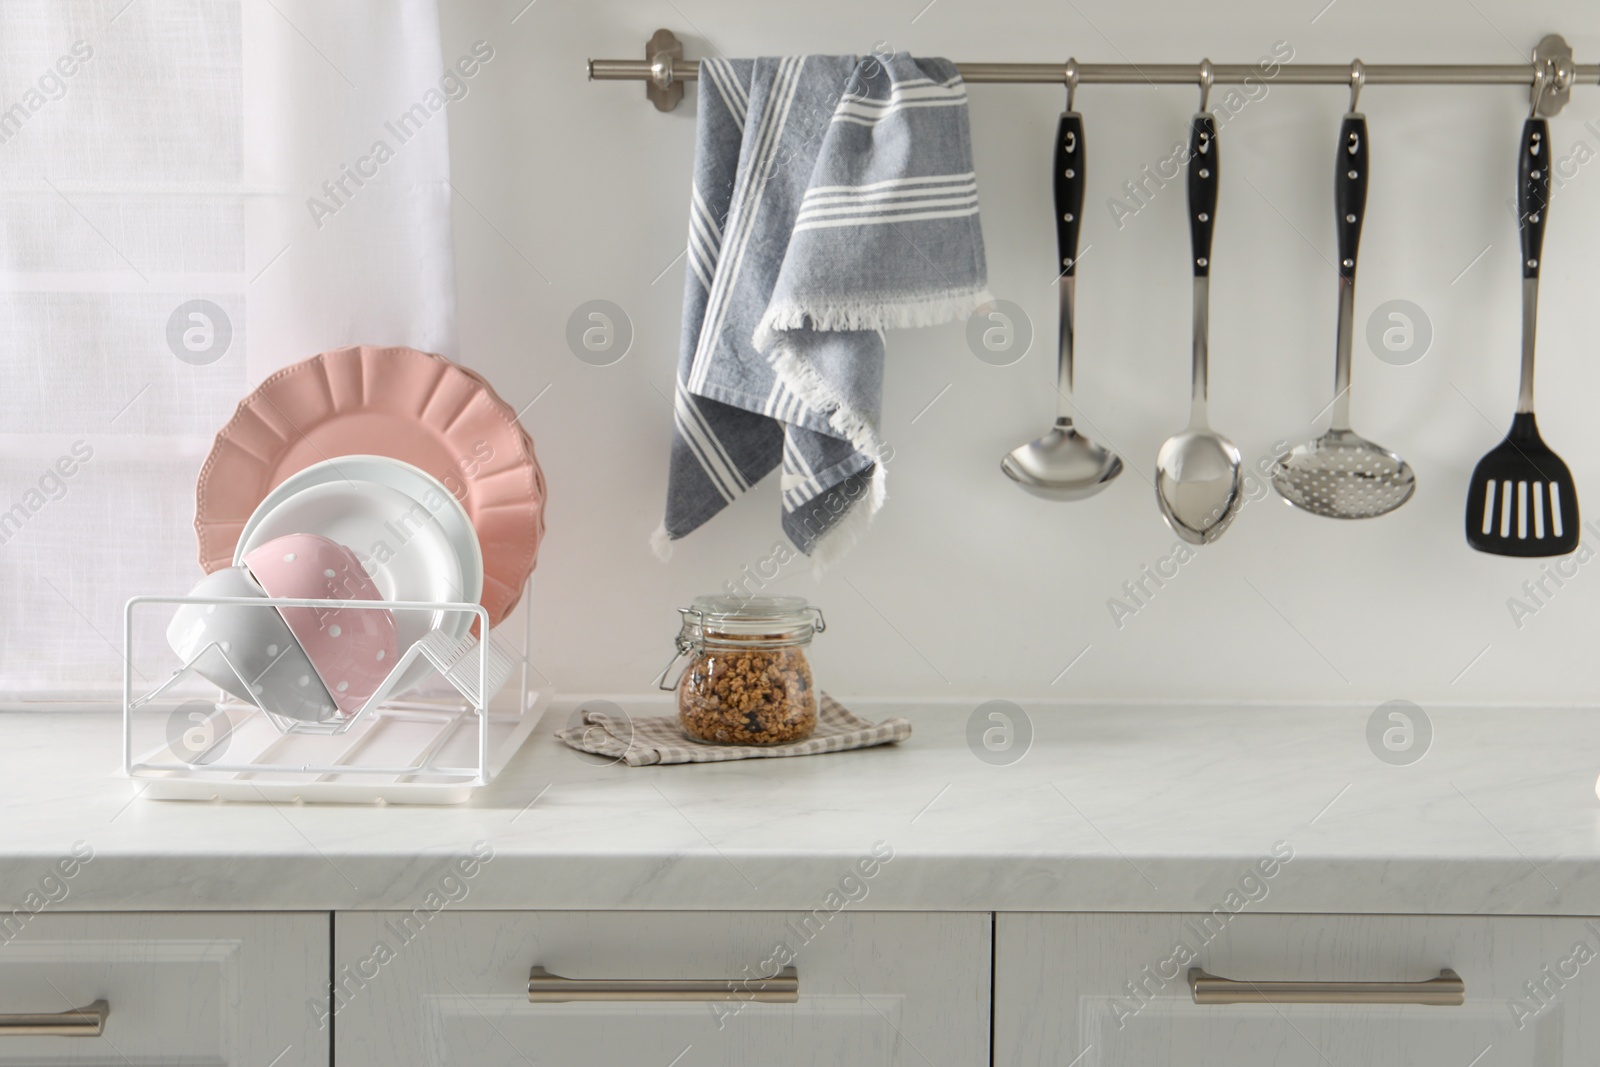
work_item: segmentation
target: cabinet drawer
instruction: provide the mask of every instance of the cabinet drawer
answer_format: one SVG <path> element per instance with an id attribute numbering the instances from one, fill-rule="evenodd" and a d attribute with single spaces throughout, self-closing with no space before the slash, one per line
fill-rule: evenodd
<path id="1" fill-rule="evenodd" d="M 324 1067 L 328 1062 L 329 1040 L 305 1005 L 326 988 L 329 963 L 328 914 L 17 914 L 0 918 L 0 1065 L 53 1064 L 113 1067 L 232 1065 L 239 1067 Z M 25 1021 L 59 1029 L 66 1023 L 82 1025 L 91 1019 L 70 1012 L 103 1001 L 107 1011 L 101 1036 L 23 1033 L 14 1024 Z M 22 1020 L 23 1015 L 58 1018 Z"/>
<path id="2" fill-rule="evenodd" d="M 991 920 L 989 914 L 859 913 L 821 911 L 806 913 L 563 912 L 339 913 L 335 915 L 335 1057 L 341 1067 L 526 1067 L 591 1067 L 596 1064 L 715 1065 L 921 1065 L 929 1058 L 943 1067 L 977 1067 L 988 1064 Z M 735 996 L 732 1000 L 669 1000 L 660 985 L 649 985 L 637 1000 L 529 1003 L 529 973 L 534 966 L 572 980 L 709 980 L 696 995 Z M 794 1003 L 753 1002 L 748 981 L 765 977 L 793 958 L 799 994 Z"/>
<path id="3" fill-rule="evenodd" d="M 1355 1063 L 1370 1067 L 1406 1067 L 1417 1064 L 1590 1065 L 1600 1060 L 1600 923 L 1580 918 L 1526 918 L 1248 915 L 1219 910 L 1199 915 L 1000 915 L 996 927 L 996 1063 L 1071 1063 L 1078 1067 L 1158 1067 L 1165 1064 L 1300 1067 Z M 1241 1003 L 1196 1003 L 1187 975 L 1195 968 L 1243 985 L 1210 987 Z M 1411 1003 L 1449 990 L 1445 983 L 1418 984 L 1452 970 L 1464 984 L 1464 1003 L 1453 1005 Z M 1296 996 L 1343 1003 L 1292 1003 Z M 1280 982 L 1309 983 L 1297 989 L 1273 986 Z"/>

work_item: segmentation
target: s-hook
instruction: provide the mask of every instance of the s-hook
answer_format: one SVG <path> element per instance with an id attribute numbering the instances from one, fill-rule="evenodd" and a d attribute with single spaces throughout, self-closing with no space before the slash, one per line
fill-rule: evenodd
<path id="1" fill-rule="evenodd" d="M 1067 96 L 1066 111 L 1071 112 L 1075 111 L 1074 104 L 1075 93 L 1079 80 L 1079 69 L 1075 58 L 1069 57 L 1065 64 L 1064 71 L 1064 80 L 1067 90 Z"/>
<path id="2" fill-rule="evenodd" d="M 1198 112 L 1205 113 L 1208 109 L 1208 103 L 1209 93 L 1215 81 L 1214 65 L 1207 57 L 1199 63 L 1198 81 L 1200 88 L 1200 100 Z"/>
<path id="3" fill-rule="evenodd" d="M 1554 60 L 1542 60 L 1536 59 L 1534 67 L 1534 78 L 1530 94 L 1531 100 L 1529 120 L 1539 117 L 1539 108 L 1542 102 L 1546 89 L 1554 80 Z"/>
<path id="4" fill-rule="evenodd" d="M 1365 66 L 1359 58 L 1352 61 L 1350 67 L 1350 98 L 1348 112 L 1352 114 L 1358 113 L 1358 99 L 1366 80 Z"/>

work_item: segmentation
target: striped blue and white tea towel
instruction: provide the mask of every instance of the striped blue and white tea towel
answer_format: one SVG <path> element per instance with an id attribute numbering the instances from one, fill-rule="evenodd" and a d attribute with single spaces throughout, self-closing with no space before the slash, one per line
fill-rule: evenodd
<path id="1" fill-rule="evenodd" d="M 685 299 L 667 506 L 654 542 L 659 553 L 710 519 L 780 464 L 783 531 L 821 567 L 854 543 L 883 501 L 890 446 L 878 433 L 886 329 L 932 325 L 964 318 L 988 296 L 964 85 L 952 62 L 899 54 L 864 57 L 800 57 L 702 61 Z"/>

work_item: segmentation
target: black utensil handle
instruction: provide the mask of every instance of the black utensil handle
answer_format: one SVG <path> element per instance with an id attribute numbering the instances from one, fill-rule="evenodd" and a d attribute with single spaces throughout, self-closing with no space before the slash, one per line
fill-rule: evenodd
<path id="1" fill-rule="evenodd" d="M 1524 278 L 1538 278 L 1547 211 L 1551 188 L 1551 150 L 1547 122 L 1541 118 L 1530 118 L 1524 123 L 1519 156 L 1518 204 Z"/>
<path id="2" fill-rule="evenodd" d="M 1070 277 L 1075 274 L 1083 205 L 1085 196 L 1083 126 L 1081 114 L 1068 110 L 1060 116 L 1054 154 L 1054 192 L 1059 255 L 1057 266 L 1060 274 Z"/>
<path id="3" fill-rule="evenodd" d="M 1218 156 L 1215 125 L 1211 113 L 1200 113 L 1192 119 L 1187 185 L 1194 277 L 1208 277 L 1218 190 Z"/>
<path id="4" fill-rule="evenodd" d="M 1354 280 L 1368 187 L 1368 161 L 1367 128 L 1364 116 L 1348 113 L 1342 121 L 1335 168 L 1336 220 L 1340 277 L 1349 280 Z"/>

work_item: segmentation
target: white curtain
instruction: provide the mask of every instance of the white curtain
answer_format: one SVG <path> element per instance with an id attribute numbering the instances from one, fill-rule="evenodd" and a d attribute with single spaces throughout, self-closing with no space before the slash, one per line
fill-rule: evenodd
<path id="1" fill-rule="evenodd" d="M 114 698 L 122 672 L 122 604 L 135 593 L 186 593 L 200 575 L 192 526 L 195 476 L 215 433 L 254 384 L 281 366 L 347 343 L 401 344 L 455 355 L 447 136 L 449 102 L 466 93 L 481 56 L 442 56 L 435 0 L 6 0 L 0 7 L 0 466 L 0 703 Z M 141 633 L 138 644 L 162 641 L 157 631 Z"/>

